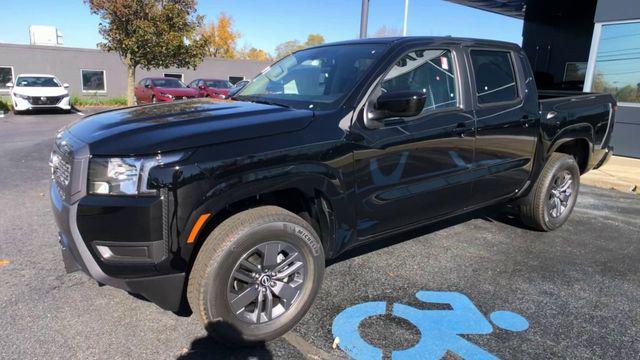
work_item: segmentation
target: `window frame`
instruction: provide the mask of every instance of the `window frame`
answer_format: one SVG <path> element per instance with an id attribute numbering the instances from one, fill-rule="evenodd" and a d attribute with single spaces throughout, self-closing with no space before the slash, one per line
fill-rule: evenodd
<path id="1" fill-rule="evenodd" d="M 508 105 L 520 106 L 524 101 L 524 79 L 522 79 L 523 70 L 519 61 L 516 61 L 516 55 L 514 50 L 496 47 L 469 47 L 466 52 L 469 70 L 471 93 L 475 107 L 483 109 Z M 477 92 L 477 88 L 476 77 L 473 65 L 472 55 L 470 54 L 474 51 L 490 51 L 506 53 L 508 54 L 511 61 L 512 69 L 514 74 L 514 78 L 517 91 L 517 97 L 513 100 L 488 103 L 479 103 L 479 95 Z"/>
<path id="2" fill-rule="evenodd" d="M 401 55 L 395 56 L 394 60 L 384 71 L 369 89 L 364 99 L 364 126 L 368 129 L 373 130 L 381 128 L 380 123 L 388 122 L 390 124 L 381 126 L 385 128 L 397 126 L 401 126 L 414 121 L 418 121 L 425 117 L 434 114 L 458 111 L 463 111 L 464 107 L 462 83 L 460 74 L 462 73 L 461 64 L 458 53 L 459 48 L 448 44 L 443 46 L 436 46 L 432 45 L 424 46 L 415 46 L 399 51 Z M 407 54 L 420 50 L 436 50 L 449 51 L 451 58 L 451 67 L 454 72 L 454 79 L 456 99 L 456 107 L 435 109 L 424 111 L 417 115 L 412 117 L 397 117 L 385 119 L 382 122 L 378 121 L 371 121 L 367 116 L 367 108 L 375 95 L 376 91 L 385 80 L 386 76 L 395 66 L 398 61 Z"/>
<path id="3" fill-rule="evenodd" d="M 0 68 L 10 68 L 11 70 L 11 83 L 13 83 L 15 87 L 15 76 L 14 67 L 10 65 L 0 65 Z M 0 88 L 0 92 L 4 92 L 9 93 L 11 92 L 11 88 Z M 5 84 L 6 86 L 6 83 Z"/>
<path id="4" fill-rule="evenodd" d="M 179 80 L 183 82 L 184 84 L 184 75 L 183 73 L 163 72 L 163 77 L 172 78 L 178 79 L 177 77 L 173 76 L 166 76 L 169 75 L 180 75 L 180 79 Z"/>
<path id="5" fill-rule="evenodd" d="M 87 69 L 83 68 L 81 69 L 80 70 L 80 78 L 81 92 L 83 93 L 92 94 L 106 94 L 108 89 L 107 85 L 107 81 L 106 70 L 96 69 Z M 102 72 L 103 76 L 104 90 L 85 90 L 84 85 L 83 72 L 86 71 Z"/>
<path id="6" fill-rule="evenodd" d="M 587 93 L 591 93 L 592 91 L 593 80 L 595 75 L 597 54 L 599 50 L 603 26 L 610 25 L 614 25 L 632 23 L 640 23 L 640 19 L 635 19 L 631 20 L 626 20 L 612 21 L 598 22 L 594 24 L 594 28 L 592 38 L 584 84 L 583 92 Z M 626 102 L 616 102 L 620 106 L 640 108 L 640 103 Z"/>

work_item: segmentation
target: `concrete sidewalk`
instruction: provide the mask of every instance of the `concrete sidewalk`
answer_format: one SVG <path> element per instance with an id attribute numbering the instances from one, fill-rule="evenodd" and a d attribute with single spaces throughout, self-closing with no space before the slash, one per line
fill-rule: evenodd
<path id="1" fill-rule="evenodd" d="M 613 156 L 606 165 L 596 170 L 591 171 L 581 177 L 581 183 L 595 186 L 603 188 L 607 188 L 614 189 L 625 192 L 632 192 L 640 195 L 640 159 L 628 158 L 627 157 Z"/>

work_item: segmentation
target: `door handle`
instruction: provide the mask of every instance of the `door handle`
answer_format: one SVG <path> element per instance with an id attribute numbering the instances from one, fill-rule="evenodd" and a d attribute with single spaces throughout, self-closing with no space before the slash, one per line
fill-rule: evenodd
<path id="1" fill-rule="evenodd" d="M 531 122 L 536 119 L 533 119 L 531 118 L 527 115 L 526 115 L 522 117 L 520 121 L 521 121 L 522 126 L 526 128 L 529 127 L 530 122 Z"/>
<path id="2" fill-rule="evenodd" d="M 472 128 L 468 126 L 464 123 L 458 123 L 456 127 L 451 130 L 451 132 L 459 137 L 463 138 L 465 137 L 465 133 L 471 130 Z"/>

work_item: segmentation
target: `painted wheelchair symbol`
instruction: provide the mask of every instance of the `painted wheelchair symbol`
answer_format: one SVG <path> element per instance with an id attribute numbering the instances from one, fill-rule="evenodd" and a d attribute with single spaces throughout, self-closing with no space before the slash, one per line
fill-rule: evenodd
<path id="1" fill-rule="evenodd" d="M 452 310 L 420 310 L 403 304 L 395 303 L 392 307 L 392 315 L 407 319 L 420 330 L 421 338 L 415 346 L 407 349 L 392 351 L 392 359 L 441 359 L 448 350 L 465 359 L 498 359 L 496 356 L 460 336 L 467 334 L 489 334 L 494 330 L 492 325 L 466 295 L 454 292 L 420 291 L 415 296 L 420 300 L 427 303 L 449 304 Z M 386 302 L 368 302 L 349 307 L 338 314 L 334 320 L 332 328 L 334 337 L 339 337 L 339 345 L 341 349 L 355 359 L 382 359 L 382 350 L 371 345 L 361 338 L 358 329 L 360 322 L 369 317 L 385 314 Z M 529 326 L 528 321 L 518 314 L 508 311 L 496 311 L 490 314 L 491 322 L 500 328 L 514 332 L 525 331 Z"/>

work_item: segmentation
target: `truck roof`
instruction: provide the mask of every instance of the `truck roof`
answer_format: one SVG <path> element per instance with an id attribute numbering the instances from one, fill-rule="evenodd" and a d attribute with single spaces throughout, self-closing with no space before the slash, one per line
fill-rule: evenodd
<path id="1" fill-rule="evenodd" d="M 316 47 L 337 45 L 360 44 L 395 44 L 399 45 L 417 42 L 426 43 L 432 43 L 436 44 L 441 43 L 450 43 L 459 44 L 467 46 L 471 46 L 475 45 L 482 46 L 494 46 L 504 48 L 511 48 L 518 47 L 518 45 L 514 43 L 504 41 L 481 39 L 444 36 L 407 36 L 405 37 L 392 37 L 370 38 L 349 40 L 324 44 Z"/>

